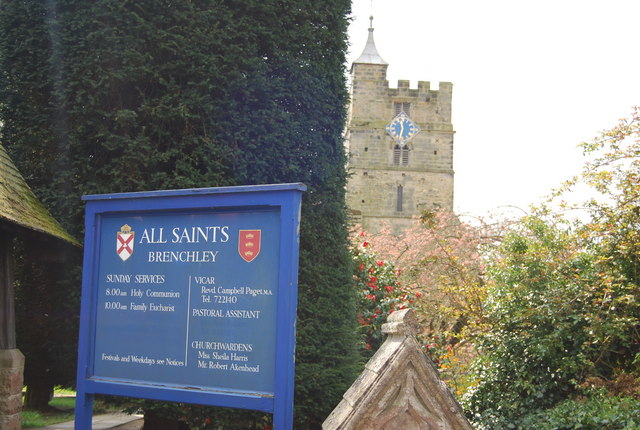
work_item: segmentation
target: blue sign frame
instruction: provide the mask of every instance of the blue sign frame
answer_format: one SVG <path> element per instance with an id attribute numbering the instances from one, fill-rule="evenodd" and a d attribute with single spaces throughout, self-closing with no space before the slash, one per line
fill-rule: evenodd
<path id="1" fill-rule="evenodd" d="M 265 185 L 143 192 L 83 196 L 86 207 L 81 316 L 79 338 L 75 429 L 91 429 L 93 401 L 95 393 L 255 410 L 273 413 L 275 430 L 293 429 L 294 362 L 300 210 L 304 184 Z"/>

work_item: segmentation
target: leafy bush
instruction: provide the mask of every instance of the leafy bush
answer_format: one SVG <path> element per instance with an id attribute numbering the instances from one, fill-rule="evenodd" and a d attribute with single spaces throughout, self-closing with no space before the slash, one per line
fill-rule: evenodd
<path id="1" fill-rule="evenodd" d="M 638 338 L 637 326 L 638 304 L 629 291 L 630 284 L 601 252 L 598 243 L 594 246 L 581 240 L 583 230 L 549 219 L 529 217 L 507 235 L 495 254 L 489 269 L 490 287 L 486 306 L 489 331 L 479 337 L 480 359 L 475 363 L 474 372 L 478 382 L 465 396 L 464 402 L 471 419 L 482 429 L 525 428 L 525 420 L 532 426 L 536 418 L 546 417 L 547 411 L 574 395 L 581 384 L 594 377 L 609 382 L 621 372 L 634 372 L 637 366 L 635 361 Z"/>
<path id="2" fill-rule="evenodd" d="M 623 400 L 631 394 L 637 395 L 638 389 L 621 392 L 622 382 L 622 374 L 629 381 L 636 381 L 640 373 L 640 266 L 640 210 L 640 112 L 635 108 L 630 119 L 621 119 L 619 124 L 582 146 L 584 153 L 593 158 L 584 165 L 582 173 L 566 183 L 553 196 L 559 197 L 581 184 L 593 189 L 594 197 L 581 206 L 591 218 L 569 224 L 543 207 L 536 210 L 537 216 L 528 217 L 510 233 L 492 255 L 489 276 L 490 287 L 487 303 L 488 332 L 480 337 L 481 358 L 476 364 L 477 384 L 464 399 L 470 416 L 480 428 L 583 428 L 638 428 L 638 400 Z M 613 397 L 589 392 L 585 399 L 574 397 L 582 385 L 601 380 L 600 388 Z M 560 207 L 573 208 L 562 202 Z"/>
<path id="3" fill-rule="evenodd" d="M 584 310 L 588 300 L 583 294 L 585 283 L 593 271 L 592 258 L 575 245 L 570 231 L 561 229 L 538 218 L 529 218 L 504 238 L 489 269 L 491 284 L 486 310 L 489 323 L 489 331 L 480 337 L 479 345 L 481 356 L 473 368 L 479 383 L 466 394 L 464 401 L 476 424 L 490 428 L 510 428 L 521 417 L 530 411 L 550 407 L 574 392 L 575 385 L 589 364 L 583 347 L 588 340 L 588 323 Z"/>
<path id="4" fill-rule="evenodd" d="M 539 411 L 524 417 L 518 428 L 522 429 L 551 430 L 570 430 L 574 429 L 589 430 L 635 430 L 640 429 L 640 400 L 629 397 L 610 396 L 604 391 L 593 392 L 590 397 L 582 397 L 563 401 L 553 408 L 543 411 Z"/>

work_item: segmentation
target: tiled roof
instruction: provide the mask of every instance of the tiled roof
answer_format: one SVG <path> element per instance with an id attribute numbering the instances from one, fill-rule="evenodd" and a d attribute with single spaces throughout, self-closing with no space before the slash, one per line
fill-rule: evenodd
<path id="1" fill-rule="evenodd" d="M 64 229 L 51 215 L 38 200 L 29 187 L 4 148 L 0 144 L 0 223 L 6 222 L 17 225 L 64 240 L 79 246 L 79 242 L 68 233 Z"/>

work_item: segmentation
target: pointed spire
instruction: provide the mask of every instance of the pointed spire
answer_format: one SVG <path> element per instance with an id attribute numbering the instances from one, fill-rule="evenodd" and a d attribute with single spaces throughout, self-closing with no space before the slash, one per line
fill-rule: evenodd
<path id="1" fill-rule="evenodd" d="M 360 57 L 353 62 L 356 63 L 376 64 L 385 65 L 389 64 L 383 60 L 378 52 L 374 42 L 373 33 L 374 30 L 373 25 L 373 16 L 370 16 L 370 24 L 368 38 L 366 45 Z"/>

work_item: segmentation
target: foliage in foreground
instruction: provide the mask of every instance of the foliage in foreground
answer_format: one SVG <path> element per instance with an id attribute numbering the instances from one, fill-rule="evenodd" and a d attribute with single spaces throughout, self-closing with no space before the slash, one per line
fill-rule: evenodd
<path id="1" fill-rule="evenodd" d="M 520 429 L 559 430 L 571 430 L 575 429 L 588 430 L 636 430 L 640 428 L 640 400 L 629 397 L 611 396 L 603 392 L 595 392 L 583 397 L 565 400 L 549 410 L 537 411 L 524 417 Z"/>
<path id="2" fill-rule="evenodd" d="M 478 383 L 467 393 L 466 407 L 478 422 L 487 423 L 487 428 L 500 428 L 498 422 L 517 423 L 516 419 L 526 411 L 550 407 L 573 392 L 575 384 L 588 364 L 583 346 L 588 339 L 588 322 L 584 315 L 591 298 L 583 295 L 588 279 L 594 270 L 591 259 L 576 249 L 569 233 L 558 230 L 539 219 L 534 218 L 521 222 L 517 230 L 508 234 L 495 254 L 496 259 L 489 268 L 489 278 L 492 282 L 486 308 L 489 330 L 478 339 L 480 357 L 473 370 Z"/>
<path id="3" fill-rule="evenodd" d="M 542 208 L 512 229 L 493 253 L 488 275 L 490 285 L 486 309 L 487 331 L 478 340 L 480 355 L 474 369 L 478 383 L 464 397 L 465 408 L 479 429 L 521 428 L 637 428 L 638 403 L 612 391 L 613 382 L 625 377 L 636 381 L 640 374 L 640 254 L 640 122 L 636 110 L 631 117 L 584 146 L 585 153 L 593 156 L 594 160 L 586 164 L 583 175 L 565 185 L 564 192 L 579 183 L 591 186 L 599 195 L 585 204 L 591 219 L 585 222 L 568 221 Z M 581 390 L 581 386 L 594 379 L 611 382 L 602 386 L 605 393 Z"/>

